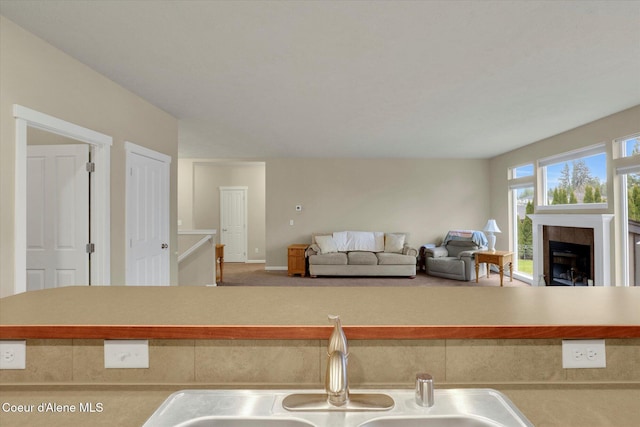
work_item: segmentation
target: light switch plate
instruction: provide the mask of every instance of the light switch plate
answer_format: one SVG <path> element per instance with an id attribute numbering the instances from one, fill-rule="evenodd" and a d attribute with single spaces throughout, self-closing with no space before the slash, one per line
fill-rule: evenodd
<path id="1" fill-rule="evenodd" d="M 605 339 L 597 340 L 562 340 L 563 368 L 606 368 Z"/>
<path id="2" fill-rule="evenodd" d="M 104 340 L 104 360 L 105 368 L 149 368 L 149 359 L 148 340 Z"/>
<path id="3" fill-rule="evenodd" d="M 26 340 L 7 340 L 5 341 L 0 341 L 0 369 L 5 370 L 21 370 L 26 369 Z"/>

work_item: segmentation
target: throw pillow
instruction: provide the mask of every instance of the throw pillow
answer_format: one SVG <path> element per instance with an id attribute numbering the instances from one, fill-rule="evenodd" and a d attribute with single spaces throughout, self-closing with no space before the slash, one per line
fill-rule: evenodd
<path id="1" fill-rule="evenodd" d="M 331 235 L 325 235 L 321 236 L 315 236 L 316 243 L 320 249 L 322 254 L 339 252 L 338 251 L 337 247 Z"/>
<path id="2" fill-rule="evenodd" d="M 405 241 L 405 234 L 385 234 L 385 243 L 384 252 L 393 253 L 402 253 Z"/>

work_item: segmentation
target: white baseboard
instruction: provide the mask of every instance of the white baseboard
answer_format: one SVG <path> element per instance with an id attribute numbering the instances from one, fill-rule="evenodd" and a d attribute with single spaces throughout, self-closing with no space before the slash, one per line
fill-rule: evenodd
<path id="1" fill-rule="evenodd" d="M 288 267 L 286 266 L 266 266 L 265 269 L 267 271 L 284 271 L 288 270 Z"/>
<path id="2" fill-rule="evenodd" d="M 248 260 L 244 262 L 248 264 L 261 263 L 266 263 L 266 260 Z"/>

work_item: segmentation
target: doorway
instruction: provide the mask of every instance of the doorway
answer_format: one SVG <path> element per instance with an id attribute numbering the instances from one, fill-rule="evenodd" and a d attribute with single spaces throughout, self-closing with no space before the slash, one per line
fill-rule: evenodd
<path id="1" fill-rule="evenodd" d="M 248 187 L 242 187 L 220 187 L 220 229 L 221 227 L 220 239 L 221 243 L 225 245 L 225 262 L 246 262 L 247 258 L 247 195 Z"/>
<path id="2" fill-rule="evenodd" d="M 90 185 L 91 198 L 90 205 L 91 219 L 90 232 L 95 251 L 92 257 L 90 273 L 90 280 L 93 285 L 110 285 L 110 150 L 112 143 L 111 137 L 80 126 L 19 105 L 13 105 L 13 113 L 15 120 L 15 172 L 14 207 L 14 294 L 27 292 L 27 136 L 28 128 L 38 129 L 78 141 L 90 145 L 95 169 Z"/>
<path id="3" fill-rule="evenodd" d="M 58 145 L 28 145 L 27 209 L 27 291 L 77 285 L 90 285 L 89 264 L 90 260 L 89 211 L 89 147 L 83 143 Z M 29 143 L 36 139 L 29 132 Z"/>

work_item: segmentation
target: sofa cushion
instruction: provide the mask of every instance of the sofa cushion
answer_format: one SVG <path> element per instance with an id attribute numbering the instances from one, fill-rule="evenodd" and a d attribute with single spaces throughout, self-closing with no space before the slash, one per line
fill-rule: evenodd
<path id="1" fill-rule="evenodd" d="M 391 253 L 402 253 L 403 251 L 406 236 L 403 234 L 397 234 L 387 233 L 385 235 L 384 252 Z"/>
<path id="2" fill-rule="evenodd" d="M 316 243 L 319 247 L 322 254 L 325 254 L 338 252 L 338 249 L 334 241 L 332 236 L 315 236 Z"/>
<path id="3" fill-rule="evenodd" d="M 309 263 L 316 265 L 347 265 L 348 258 L 346 253 L 335 252 L 335 253 L 312 255 L 309 258 Z"/>
<path id="4" fill-rule="evenodd" d="M 416 264 L 416 258 L 415 256 L 384 252 L 375 254 L 377 256 L 379 265 L 409 265 Z"/>
<path id="5" fill-rule="evenodd" d="M 348 252 L 348 265 L 378 265 L 378 259 L 373 252 Z"/>
<path id="6" fill-rule="evenodd" d="M 464 276 L 464 269 L 465 267 L 464 262 L 456 257 L 442 257 L 440 258 L 427 258 L 427 262 L 428 266 L 427 270 L 430 272 L 436 272 L 449 274 L 454 275 L 459 275 Z"/>

